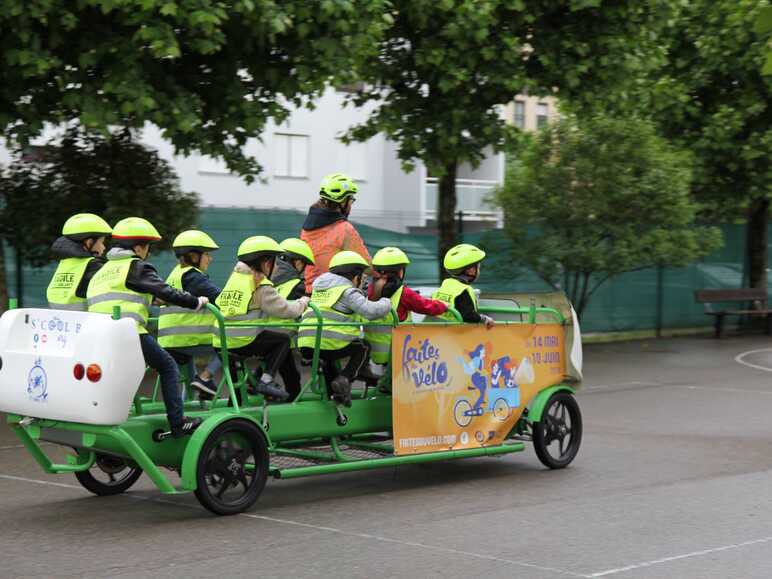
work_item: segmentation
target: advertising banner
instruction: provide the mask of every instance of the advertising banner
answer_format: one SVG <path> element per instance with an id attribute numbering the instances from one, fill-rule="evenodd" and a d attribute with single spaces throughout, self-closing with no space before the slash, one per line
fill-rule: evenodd
<path id="1" fill-rule="evenodd" d="M 561 382 L 565 373 L 564 329 L 560 324 L 499 325 L 487 331 L 483 326 L 441 326 L 429 324 L 407 325 L 394 328 L 392 346 L 393 421 L 395 454 L 400 455 L 499 445 L 513 428 L 528 403 L 540 390 Z"/>

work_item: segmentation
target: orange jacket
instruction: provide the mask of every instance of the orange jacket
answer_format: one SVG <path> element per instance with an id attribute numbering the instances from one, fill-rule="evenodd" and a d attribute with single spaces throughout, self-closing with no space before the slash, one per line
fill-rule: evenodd
<path id="1" fill-rule="evenodd" d="M 357 252 L 370 263 L 371 257 L 362 239 L 352 224 L 346 220 L 340 220 L 320 228 L 310 230 L 302 229 L 301 234 L 301 239 L 307 242 L 314 253 L 315 265 L 309 265 L 305 271 L 306 293 L 311 294 L 313 281 L 323 273 L 327 272 L 329 263 L 333 256 L 340 251 L 349 250 Z"/>

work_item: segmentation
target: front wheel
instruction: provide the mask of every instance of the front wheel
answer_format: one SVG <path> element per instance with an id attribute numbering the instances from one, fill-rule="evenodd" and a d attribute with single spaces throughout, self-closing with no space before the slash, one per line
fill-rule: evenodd
<path id="1" fill-rule="evenodd" d="M 582 418 L 578 404 L 572 394 L 563 391 L 555 393 L 551 396 L 544 410 L 540 421 L 533 423 L 533 441 L 535 451 L 540 461 L 546 466 L 553 469 L 565 468 L 572 462 L 578 452 L 581 443 L 582 433 Z"/>
<path id="2" fill-rule="evenodd" d="M 195 494 L 200 503 L 208 510 L 219 515 L 231 515 L 245 511 L 255 503 L 265 486 L 268 473 L 269 457 L 265 440 L 259 429 L 254 423 L 239 418 L 222 423 L 210 433 L 203 445 L 197 463 L 196 476 L 197 486 Z"/>
<path id="3" fill-rule="evenodd" d="M 95 462 L 91 469 L 74 473 L 80 484 L 89 491 L 99 496 L 108 496 L 120 494 L 128 490 L 141 476 L 143 471 L 139 467 L 131 465 L 121 458 L 97 453 Z"/>

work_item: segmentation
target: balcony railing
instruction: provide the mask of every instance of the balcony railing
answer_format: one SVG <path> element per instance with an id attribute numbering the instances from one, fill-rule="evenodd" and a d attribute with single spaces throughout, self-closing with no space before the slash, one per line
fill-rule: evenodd
<path id="1" fill-rule="evenodd" d="M 480 220 L 500 222 L 501 214 L 499 210 L 491 206 L 488 202 L 494 191 L 500 185 L 497 181 L 491 180 L 456 179 L 457 211 L 462 211 L 467 218 Z M 436 215 L 439 182 L 437 178 L 427 178 L 425 184 L 425 205 L 426 219 L 433 219 Z"/>

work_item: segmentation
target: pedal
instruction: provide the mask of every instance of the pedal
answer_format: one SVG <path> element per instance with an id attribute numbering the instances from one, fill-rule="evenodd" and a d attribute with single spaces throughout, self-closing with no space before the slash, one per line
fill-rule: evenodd
<path id="1" fill-rule="evenodd" d="M 171 430 L 165 431 L 159 429 L 154 431 L 152 435 L 152 439 L 156 442 L 161 442 L 173 436 Z"/>
<path id="2" fill-rule="evenodd" d="M 336 419 L 336 423 L 341 427 L 346 425 L 348 421 L 347 416 L 343 412 L 339 404 L 336 404 L 335 407 L 337 415 Z"/>

